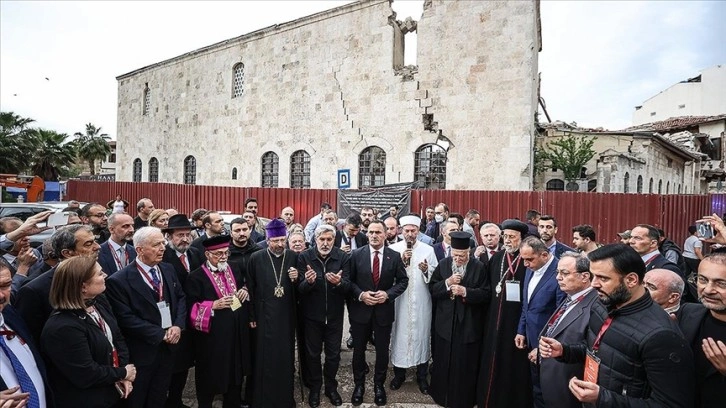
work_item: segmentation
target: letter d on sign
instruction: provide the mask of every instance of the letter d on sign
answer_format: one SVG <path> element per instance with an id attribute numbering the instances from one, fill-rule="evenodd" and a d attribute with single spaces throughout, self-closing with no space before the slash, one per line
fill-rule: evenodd
<path id="1" fill-rule="evenodd" d="M 339 169 L 338 172 L 338 189 L 345 189 L 350 188 L 350 169 Z"/>

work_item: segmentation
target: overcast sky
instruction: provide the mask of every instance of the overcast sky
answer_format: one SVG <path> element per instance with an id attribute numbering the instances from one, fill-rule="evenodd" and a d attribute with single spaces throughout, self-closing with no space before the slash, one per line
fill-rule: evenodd
<path id="1" fill-rule="evenodd" d="M 125 1 L 41 2 L 2 0 L 0 4 L 0 109 L 35 119 L 38 126 L 71 134 L 83 130 L 86 123 L 91 122 L 116 139 L 117 76 L 213 43 L 348 3 L 344 1 L 162 1 Z M 605 1 L 543 1 L 541 5 L 543 45 L 539 58 L 539 68 L 542 74 L 542 95 L 553 120 L 575 121 L 583 126 L 619 129 L 630 125 L 634 106 L 677 82 L 697 75 L 701 69 L 726 62 L 726 2 L 670 1 L 625 2 Z M 393 4 L 400 20 L 409 15 L 419 20 L 423 1 L 400 1 Z"/>

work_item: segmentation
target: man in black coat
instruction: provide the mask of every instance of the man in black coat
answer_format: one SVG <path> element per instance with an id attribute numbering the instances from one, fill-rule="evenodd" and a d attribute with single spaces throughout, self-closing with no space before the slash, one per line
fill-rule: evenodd
<path id="1" fill-rule="evenodd" d="M 695 360 L 696 387 L 695 400 L 692 406 L 699 408 L 714 407 L 722 405 L 724 400 L 723 391 L 726 386 L 726 253 L 716 253 L 708 256 L 700 262 L 697 281 L 698 295 L 702 305 L 689 303 L 683 304 L 676 314 L 681 329 L 687 342 L 692 348 Z"/>
<path id="2" fill-rule="evenodd" d="M 50 288 L 55 271 L 54 267 L 26 284 L 18 291 L 14 305 L 16 309 L 28 326 L 35 342 L 39 344 L 40 336 L 44 325 L 52 311 L 49 299 Z M 58 229 L 52 236 L 54 253 L 62 259 L 66 259 L 75 256 L 92 256 L 97 257 L 100 247 L 95 238 L 90 227 L 83 225 L 71 225 Z"/>
<path id="3" fill-rule="evenodd" d="M 131 362 L 137 366 L 137 375 L 134 384 L 134 391 L 130 395 L 128 401 L 129 408 L 156 408 L 163 407 L 166 401 L 174 363 L 174 354 L 187 320 L 187 310 L 184 292 L 171 265 L 161 262 L 166 248 L 164 236 L 157 227 L 143 227 L 134 234 L 134 243 L 137 253 L 136 260 L 107 279 L 107 296 L 110 300 L 119 325 L 126 339 L 130 354 Z"/>
<path id="4" fill-rule="evenodd" d="M 300 353 L 302 358 L 306 358 L 308 363 L 310 391 L 308 403 L 313 408 L 320 406 L 320 393 L 324 377 L 325 394 L 336 407 L 342 404 L 342 399 L 337 390 L 338 384 L 336 377 L 340 362 L 340 350 L 342 337 L 345 295 L 342 279 L 343 271 L 348 269 L 350 256 L 340 249 L 333 246 L 336 231 L 331 225 L 321 225 L 315 229 L 314 237 L 316 245 L 300 254 L 297 261 L 297 269 L 303 272 L 299 279 L 298 287 L 304 338 L 305 350 Z M 320 364 L 323 345 L 325 350 L 325 363 L 323 369 Z"/>
<path id="5" fill-rule="evenodd" d="M 134 222 L 132 217 L 126 214 L 120 213 L 114 213 L 109 217 L 108 224 L 108 228 L 110 232 L 110 236 L 107 241 L 100 243 L 99 257 L 98 261 L 103 271 L 109 276 L 131 263 L 136 258 L 136 252 L 131 242 L 134 232 Z"/>
<path id="6" fill-rule="evenodd" d="M 436 342 L 433 358 L 431 386 L 429 392 L 436 403 L 443 406 L 467 408 L 474 406 L 477 377 L 471 374 L 476 372 L 479 362 L 485 305 L 491 296 L 491 286 L 484 265 L 475 258 L 470 258 L 469 248 L 470 234 L 463 232 L 451 232 L 452 256 L 442 260 L 435 269 L 429 285 L 432 296 L 436 301 L 434 334 Z"/>
<path id="7" fill-rule="evenodd" d="M 375 403 L 380 406 L 386 404 L 386 395 L 384 386 L 389 359 L 390 334 L 395 316 L 394 301 L 408 286 L 408 278 L 400 254 L 384 246 L 385 238 L 385 227 L 382 221 L 375 220 L 370 223 L 367 234 L 370 243 L 352 253 L 349 272 L 343 277 L 346 290 L 353 299 L 349 309 L 352 329 L 354 351 L 352 364 L 355 386 L 351 399 L 352 405 L 357 406 L 363 402 L 366 364 L 365 359 L 366 344 L 373 331 L 375 335 L 375 348 L 376 358 L 374 376 Z"/>
<path id="8" fill-rule="evenodd" d="M 169 218 L 168 226 L 163 232 L 167 241 L 167 246 L 164 253 L 163 262 L 170 264 L 174 269 L 178 280 L 184 289 L 188 274 L 201 266 L 203 255 L 199 253 L 197 249 L 190 246 L 192 228 L 186 214 L 177 214 Z M 175 361 L 169 389 L 169 393 L 165 408 L 183 408 L 182 394 L 186 384 L 189 368 L 194 365 L 194 360 L 191 335 L 190 331 L 184 330 L 180 339 L 175 355 Z"/>
<path id="9" fill-rule="evenodd" d="M 346 218 L 345 224 L 342 230 L 337 230 L 335 235 L 334 244 L 335 247 L 340 248 L 345 252 L 349 254 L 354 250 L 367 244 L 368 242 L 366 235 L 360 232 L 362 220 L 359 215 L 354 214 Z"/>
<path id="10" fill-rule="evenodd" d="M 36 404 L 41 407 L 52 407 L 52 397 L 48 383 L 45 367 L 41 356 L 28 328 L 22 318 L 10 304 L 11 285 L 12 281 L 10 266 L 4 259 L 0 258 L 0 366 L 4 367 L 3 371 L 9 368 L 10 378 L 5 378 L 5 373 L 0 378 L 0 403 L 9 400 L 24 401 L 29 406 Z M 29 351 L 33 358 L 20 360 L 16 354 Z M 23 368 L 20 372 L 15 367 L 13 360 Z M 22 385 L 27 379 L 31 384 Z M 23 380 L 23 376 L 29 377 Z"/>

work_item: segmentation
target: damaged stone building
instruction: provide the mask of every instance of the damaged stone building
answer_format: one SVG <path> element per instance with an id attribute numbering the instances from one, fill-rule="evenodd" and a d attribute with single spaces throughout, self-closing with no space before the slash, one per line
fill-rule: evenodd
<path id="1" fill-rule="evenodd" d="M 643 124 L 618 131 L 581 128 L 562 122 L 540 125 L 539 135 L 541 143 L 548 143 L 556 139 L 570 136 L 594 138 L 593 149 L 596 153 L 583 168 L 579 179 L 575 181 L 578 185 L 577 191 L 656 194 L 704 194 L 710 192 L 723 192 L 726 175 L 724 168 L 724 132 L 726 128 L 726 114 L 713 116 L 691 116 L 671 118 L 667 120 Z M 535 177 L 535 188 L 541 190 L 566 190 L 566 183 L 561 170 L 549 168 Z"/>
<path id="2" fill-rule="evenodd" d="M 194 184 L 308 188 L 336 188 L 338 169 L 349 169 L 353 189 L 415 180 L 424 188 L 492 190 L 530 190 L 532 186 L 532 152 L 538 96 L 538 54 L 541 49 L 539 1 L 426 1 L 420 19 L 398 20 L 389 0 L 363 0 L 242 35 L 118 76 L 118 181 L 151 181 Z M 403 66 L 404 38 L 415 31 L 417 38 L 416 66 Z"/>

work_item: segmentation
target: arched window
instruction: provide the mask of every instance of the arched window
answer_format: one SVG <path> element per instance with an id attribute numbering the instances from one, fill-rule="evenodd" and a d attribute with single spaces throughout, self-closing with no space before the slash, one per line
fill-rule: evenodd
<path id="1" fill-rule="evenodd" d="M 658 187 L 658 194 L 662 194 L 662 180 L 659 180 Z"/>
<path id="2" fill-rule="evenodd" d="M 142 163 L 140 158 L 136 158 L 133 162 L 133 166 L 132 181 L 135 182 L 141 182 L 142 174 Z"/>
<path id="3" fill-rule="evenodd" d="M 149 160 L 149 170 L 148 181 L 151 182 L 158 182 L 159 163 L 157 158 L 153 157 Z"/>
<path id="4" fill-rule="evenodd" d="M 443 148 L 435 144 L 428 144 L 420 147 L 415 151 L 414 176 L 414 181 L 418 182 L 420 188 L 433 189 L 446 189 L 446 171 L 447 153 Z"/>
<path id="5" fill-rule="evenodd" d="M 362 151 L 359 156 L 359 188 L 379 186 L 385 185 L 386 152 L 378 146 L 370 146 Z"/>
<path id="6" fill-rule="evenodd" d="M 654 182 L 653 178 L 650 178 L 649 185 L 649 193 L 652 194 L 653 192 Z"/>
<path id="7" fill-rule="evenodd" d="M 626 172 L 624 178 L 624 183 L 623 192 L 625 193 L 629 193 L 629 179 L 630 177 L 628 172 Z"/>
<path id="8" fill-rule="evenodd" d="M 591 179 L 593 180 L 589 180 L 587 185 L 588 191 L 589 192 L 596 192 L 597 190 L 597 179 Z"/>
<path id="9" fill-rule="evenodd" d="M 242 96 L 244 92 L 244 63 L 239 63 L 234 65 L 233 69 L 232 94 L 232 98 L 236 98 Z"/>
<path id="10" fill-rule="evenodd" d="M 666 187 L 666 194 L 670 194 L 670 183 L 668 180 Z"/>
<path id="11" fill-rule="evenodd" d="M 291 188 L 310 188 L 310 156 L 305 150 L 298 150 L 291 155 L 290 162 L 290 184 Z"/>
<path id="12" fill-rule="evenodd" d="M 149 115 L 150 111 L 151 94 L 150 89 L 148 83 L 146 83 L 145 86 L 143 96 L 143 102 L 142 115 Z"/>
<path id="13" fill-rule="evenodd" d="M 232 180 L 237 180 L 238 175 L 237 174 L 238 172 L 236 167 L 235 166 L 232 170 Z"/>
<path id="14" fill-rule="evenodd" d="M 678 184 L 678 188 L 677 193 L 680 194 L 681 194 L 682 187 L 681 184 Z"/>
<path id="15" fill-rule="evenodd" d="M 261 187 L 278 187 L 279 169 L 279 158 L 277 154 L 271 151 L 268 151 L 262 155 L 261 162 Z"/>
<path id="16" fill-rule="evenodd" d="M 184 159 L 184 184 L 196 184 L 196 161 L 195 157 L 190 155 Z"/>
<path id="17" fill-rule="evenodd" d="M 643 192 L 643 179 L 642 175 L 639 175 L 637 181 L 637 193 L 642 194 Z"/>
<path id="18" fill-rule="evenodd" d="M 549 180 L 546 184 L 546 190 L 551 191 L 564 191 L 565 187 L 565 184 L 563 180 L 559 179 L 551 179 L 553 180 Z"/>

